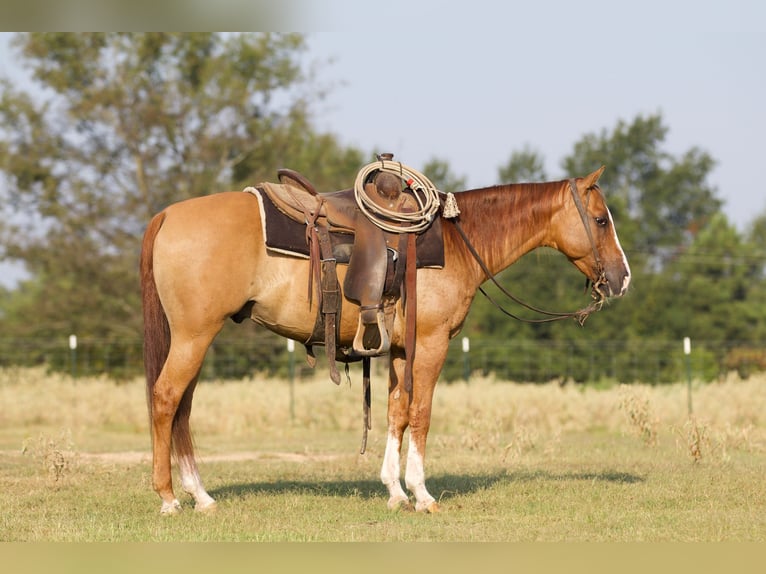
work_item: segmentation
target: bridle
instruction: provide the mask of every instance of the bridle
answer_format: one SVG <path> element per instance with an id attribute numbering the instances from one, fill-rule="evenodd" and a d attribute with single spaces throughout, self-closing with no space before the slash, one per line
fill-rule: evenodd
<path id="1" fill-rule="evenodd" d="M 573 312 L 551 312 L 540 309 L 521 300 L 500 285 L 472 244 L 465 233 L 457 217 L 452 220 L 456 228 L 471 254 L 478 263 L 485 274 L 503 294 L 524 308 L 546 316 L 545 318 L 535 319 L 522 318 L 508 311 L 498 303 L 480 286 L 479 291 L 497 308 L 507 316 L 520 321 L 530 323 L 544 323 L 571 318 L 575 319 L 580 325 L 584 324 L 590 314 L 601 309 L 607 297 L 601 288 L 607 284 L 605 273 L 600 254 L 592 233 L 586 208 L 580 199 L 576 184 L 576 180 L 573 178 L 569 180 L 569 188 L 585 229 L 595 259 L 597 274 L 596 280 L 592 282 L 591 296 L 594 300 L 587 307 Z M 586 291 L 591 282 L 589 277 L 586 281 Z"/>
<path id="2" fill-rule="evenodd" d="M 583 223 L 593 253 L 596 266 L 597 277 L 593 285 L 593 290 L 600 295 L 599 299 L 605 299 L 606 297 L 601 290 L 602 286 L 607 284 L 604 267 L 599 252 L 597 245 L 593 237 L 592 231 L 588 221 L 587 204 L 584 207 L 578 192 L 575 178 L 569 179 L 569 187 L 572 194 L 573 200 Z M 591 282 L 590 278 L 586 278 L 585 289 L 587 290 Z M 590 188 L 586 190 L 588 202 L 590 198 Z"/>

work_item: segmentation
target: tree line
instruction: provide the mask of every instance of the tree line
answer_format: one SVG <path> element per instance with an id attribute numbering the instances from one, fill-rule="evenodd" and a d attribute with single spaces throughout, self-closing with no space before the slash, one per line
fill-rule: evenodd
<path id="1" fill-rule="evenodd" d="M 305 70 L 306 38 L 298 34 L 128 33 L 70 34 L 19 34 L 13 42 L 25 69 L 31 72 L 34 90 L 24 90 L 8 78 L 0 79 L 0 259 L 23 265 L 27 276 L 15 286 L 0 289 L 0 362 L 31 363 L 43 361 L 62 369 L 66 360 L 44 352 L 14 353 L 20 341 L 64 340 L 73 332 L 83 340 L 100 341 L 115 353 L 141 339 L 142 328 L 137 266 L 142 231 L 152 215 L 169 204 L 187 198 L 274 179 L 277 168 L 287 166 L 306 174 L 321 191 L 350 187 L 359 168 L 370 161 L 376 152 L 344 145 L 340 136 L 315 129 L 313 118 L 317 79 Z M 559 179 L 587 174 L 602 165 L 608 166 L 600 181 L 634 274 L 630 293 L 580 326 L 574 323 L 530 324 L 511 321 L 478 295 L 462 334 L 487 345 L 482 369 L 501 371 L 511 348 L 522 349 L 525 341 L 546 345 L 550 352 L 538 360 L 546 368 L 528 372 L 533 382 L 564 373 L 581 382 L 610 376 L 592 367 L 591 350 L 600 350 L 600 361 L 629 361 L 637 365 L 635 379 L 660 382 L 680 377 L 677 363 L 651 356 L 658 343 L 693 337 L 701 366 L 698 376 L 709 381 L 734 369 L 744 375 L 766 368 L 762 345 L 766 337 L 766 279 L 764 275 L 766 214 L 755 217 L 746 230 L 738 230 L 723 213 L 721 199 L 709 180 L 716 160 L 697 146 L 675 156 L 663 146 L 669 129 L 660 113 L 621 120 L 613 127 L 583 135 L 560 162 L 560 173 L 546 174 L 544 158 L 529 145 L 511 153 L 506 164 L 498 167 L 497 183 Z M 584 306 L 583 277 L 556 252 L 544 249 L 529 254 L 499 277 L 501 284 L 536 306 L 569 310 Z M 264 328 L 231 325 L 224 329 L 213 348 L 223 355 L 228 344 L 249 349 L 240 360 L 243 372 L 281 348 Z M 435 157 L 419 168 L 443 191 L 461 191 L 467 180 L 446 161 Z M 459 361 L 449 361 L 444 376 L 457 379 L 461 372 Z"/>

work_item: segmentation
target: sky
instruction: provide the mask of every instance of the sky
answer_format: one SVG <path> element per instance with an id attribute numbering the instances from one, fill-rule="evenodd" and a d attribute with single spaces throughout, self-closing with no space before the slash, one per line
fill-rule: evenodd
<path id="1" fill-rule="evenodd" d="M 319 62 L 322 81 L 330 85 L 329 97 L 319 106 L 318 126 L 337 134 L 343 143 L 370 150 L 394 152 L 395 158 L 417 169 L 433 157 L 448 161 L 454 174 L 466 177 L 470 188 L 498 183 L 498 168 L 507 163 L 512 153 L 528 146 L 544 157 L 550 179 L 586 174 L 564 174 L 560 163 L 584 134 L 613 130 L 621 119 L 629 124 L 639 115 L 661 114 L 668 131 L 664 149 L 677 157 L 696 145 L 718 161 L 710 179 L 729 219 L 743 230 L 753 217 L 766 212 L 766 186 L 758 182 L 766 159 L 766 3 L 759 0 L 692 1 L 654 0 L 627 2 L 589 0 L 517 2 L 402 2 L 394 0 L 386 3 L 366 3 L 342 21 L 325 23 L 328 31 L 309 33 L 309 54 Z M 385 15 L 379 25 L 376 14 Z"/>
<path id="2" fill-rule="evenodd" d="M 313 4 L 302 1 L 312 8 L 294 19 L 294 30 L 307 34 L 306 62 L 314 71 L 316 83 L 327 95 L 313 107 L 317 129 L 334 133 L 342 144 L 370 151 L 395 153 L 395 159 L 417 169 L 433 158 L 447 161 L 454 175 L 465 177 L 470 188 L 500 183 L 497 169 L 526 145 L 542 156 L 550 179 L 584 175 L 563 173 L 560 163 L 584 134 L 612 131 L 620 120 L 630 123 L 639 115 L 661 114 L 669 131 L 663 149 L 677 157 L 695 146 L 707 152 L 718 162 L 709 178 L 731 222 L 743 230 L 754 217 L 766 213 L 766 186 L 759 181 L 766 158 L 766 30 L 766 3 L 761 0 L 646 0 L 620 3 L 614 0 L 459 1 L 429 0 L 389 0 L 383 3 L 328 0 Z M 0 34 L 0 76 L 16 77 L 23 72 L 8 46 L 8 34 Z"/>

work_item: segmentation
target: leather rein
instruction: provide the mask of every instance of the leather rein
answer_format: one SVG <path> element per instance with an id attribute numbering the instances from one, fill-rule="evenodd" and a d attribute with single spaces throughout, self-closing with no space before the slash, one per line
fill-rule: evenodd
<path id="1" fill-rule="evenodd" d="M 582 326 L 590 314 L 601 309 L 606 299 L 606 295 L 601 291 L 601 287 L 607 283 L 603 264 L 589 224 L 587 212 L 579 196 L 575 179 L 571 178 L 569 182 L 569 188 L 587 234 L 595 260 L 598 276 L 592 284 L 591 294 L 593 301 L 590 305 L 577 311 L 561 313 L 542 310 L 521 300 L 506 289 L 498 282 L 467 237 L 457 217 L 452 221 L 461 236 L 469 251 L 486 275 L 504 295 L 521 306 L 529 310 L 545 316 L 545 318 L 535 319 L 522 318 L 510 312 L 497 302 L 480 286 L 479 291 L 497 308 L 507 316 L 520 321 L 530 323 L 544 323 L 573 318 Z M 586 291 L 591 283 L 589 277 L 586 281 Z"/>

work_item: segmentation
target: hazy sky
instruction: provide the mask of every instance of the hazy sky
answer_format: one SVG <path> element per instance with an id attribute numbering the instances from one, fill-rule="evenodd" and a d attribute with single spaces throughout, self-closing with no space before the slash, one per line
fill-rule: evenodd
<path id="1" fill-rule="evenodd" d="M 315 63 L 318 85 L 330 89 L 325 100 L 315 106 L 318 127 L 336 134 L 342 143 L 367 150 L 388 151 L 415 169 L 434 157 L 448 161 L 455 174 L 466 177 L 470 188 L 498 183 L 498 167 L 506 163 L 512 152 L 528 145 L 544 157 L 550 178 L 584 174 L 563 174 L 559 163 L 584 134 L 613 129 L 619 119 L 631 122 L 637 115 L 662 114 L 669 131 L 665 149 L 677 156 L 695 145 L 710 153 L 718 162 L 711 178 L 731 220 L 742 229 L 753 217 L 766 211 L 766 185 L 760 182 L 766 151 L 766 29 L 766 2 L 759 0 L 646 0 L 622 3 L 613 0 L 450 2 L 442 0 L 354 2 L 323 0 L 322 8 L 301 14 L 296 27 L 309 34 L 307 60 Z M 0 77 L 17 71 L 4 34 L 0 36 Z"/>

